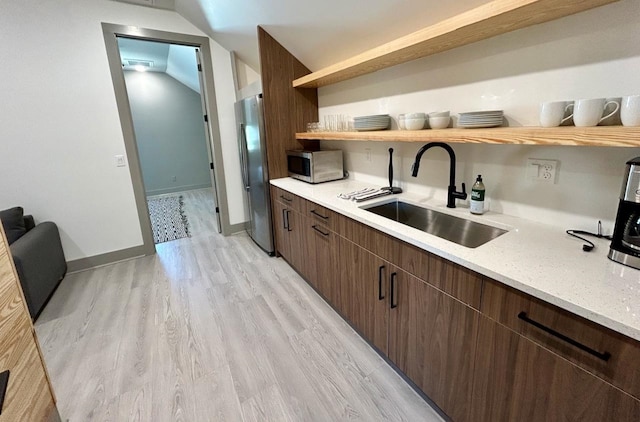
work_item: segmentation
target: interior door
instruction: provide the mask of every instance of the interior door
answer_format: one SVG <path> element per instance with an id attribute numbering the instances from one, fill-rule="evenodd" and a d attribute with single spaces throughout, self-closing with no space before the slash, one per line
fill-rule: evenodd
<path id="1" fill-rule="evenodd" d="M 214 163 L 212 147 L 208 118 L 203 118 L 203 123 L 205 127 L 205 133 L 207 150 L 210 164 L 210 173 L 212 181 L 212 190 L 214 202 L 217 227 L 218 233 L 221 233 L 222 226 L 220 217 L 218 197 L 218 189 L 214 169 Z M 202 69 L 202 63 L 200 49 L 196 48 L 195 52 L 198 69 L 198 74 L 200 89 L 200 94 L 203 116 L 207 116 L 207 111 L 205 93 Z"/>

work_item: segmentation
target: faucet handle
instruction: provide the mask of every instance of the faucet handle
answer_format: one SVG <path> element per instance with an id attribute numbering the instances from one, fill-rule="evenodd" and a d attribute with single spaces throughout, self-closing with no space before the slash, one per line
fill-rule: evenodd
<path id="1" fill-rule="evenodd" d="M 456 191 L 456 187 L 454 185 L 452 188 L 452 192 L 451 194 L 453 198 L 464 200 L 467 198 L 466 187 L 465 183 L 462 183 L 462 191 L 460 192 Z"/>

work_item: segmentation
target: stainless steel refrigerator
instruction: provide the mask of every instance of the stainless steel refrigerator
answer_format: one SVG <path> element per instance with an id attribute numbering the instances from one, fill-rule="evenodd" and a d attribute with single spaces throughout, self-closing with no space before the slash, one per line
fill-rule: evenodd
<path id="1" fill-rule="evenodd" d="M 258 95 L 246 98 L 236 103 L 236 118 L 238 126 L 238 133 L 242 178 L 248 207 L 249 219 L 247 226 L 247 231 L 251 238 L 266 252 L 272 255 L 274 251 L 271 218 L 269 182 L 263 113 L 263 106 L 262 93 Z"/>

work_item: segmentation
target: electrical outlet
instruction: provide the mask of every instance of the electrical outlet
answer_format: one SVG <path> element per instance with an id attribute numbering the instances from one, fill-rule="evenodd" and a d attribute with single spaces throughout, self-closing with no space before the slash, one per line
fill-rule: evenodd
<path id="1" fill-rule="evenodd" d="M 124 155 L 116 155 L 115 158 L 117 167 L 123 167 L 126 165 Z"/>
<path id="2" fill-rule="evenodd" d="M 534 181 L 555 184 L 557 175 L 558 161 L 556 160 L 549 160 L 528 158 L 527 161 L 527 179 Z"/>
<path id="3" fill-rule="evenodd" d="M 365 151 L 365 159 L 367 162 L 371 162 L 372 161 L 371 152 L 371 148 L 366 148 Z"/>

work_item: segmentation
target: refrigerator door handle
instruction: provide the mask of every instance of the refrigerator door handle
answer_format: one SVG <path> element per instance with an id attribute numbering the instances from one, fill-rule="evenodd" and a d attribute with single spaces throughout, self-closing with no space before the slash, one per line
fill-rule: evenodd
<path id="1" fill-rule="evenodd" d="M 242 122 L 240 125 L 241 140 L 240 151 L 240 158 L 242 170 L 242 179 L 245 190 L 249 190 L 248 164 L 247 153 L 246 137 L 244 124 Z"/>

